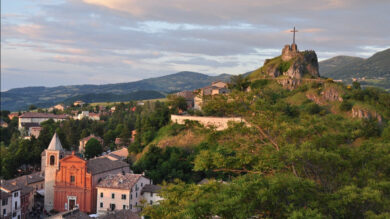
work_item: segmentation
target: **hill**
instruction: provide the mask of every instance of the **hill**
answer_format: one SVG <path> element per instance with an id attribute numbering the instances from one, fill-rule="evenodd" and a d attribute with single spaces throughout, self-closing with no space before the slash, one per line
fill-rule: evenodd
<path id="1" fill-rule="evenodd" d="M 319 68 L 321 76 L 329 77 L 335 79 L 340 79 L 346 82 L 350 83 L 352 80 L 352 78 L 356 78 L 360 81 L 362 85 L 367 86 L 378 86 L 386 89 L 390 89 L 390 49 L 385 50 L 377 53 L 367 59 L 359 58 L 360 57 L 340 56 L 334 57 L 330 59 L 319 62 Z"/>
<path id="2" fill-rule="evenodd" d="M 76 85 L 68 86 L 46 87 L 34 87 L 16 88 L 5 92 L 1 92 L 1 109 L 14 111 L 21 110 L 25 110 L 29 105 L 33 104 L 42 107 L 46 107 L 77 97 L 81 99 L 85 98 L 88 101 L 93 95 L 93 99 L 105 102 L 117 101 L 119 99 L 124 98 L 128 95 L 135 99 L 140 99 L 140 96 L 148 98 L 145 99 L 153 99 L 162 96 L 154 94 L 149 97 L 148 95 L 150 91 L 156 91 L 162 93 L 168 93 L 176 91 L 196 89 L 207 85 L 214 81 L 226 81 L 230 79 L 230 75 L 226 74 L 222 74 L 217 76 L 210 76 L 205 74 L 194 72 L 190 72 L 186 71 L 160 77 L 152 78 L 133 82 L 99 85 Z M 120 97 L 116 96 L 118 95 L 123 95 Z M 139 93 L 132 93 L 136 91 Z"/>

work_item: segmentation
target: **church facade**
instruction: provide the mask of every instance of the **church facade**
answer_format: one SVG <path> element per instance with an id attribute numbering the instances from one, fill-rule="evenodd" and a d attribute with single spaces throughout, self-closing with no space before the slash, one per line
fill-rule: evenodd
<path id="1" fill-rule="evenodd" d="M 42 167 L 45 174 L 45 193 L 44 206 L 47 211 L 54 210 L 61 212 L 78 208 L 83 212 L 92 213 L 96 213 L 96 194 L 97 196 L 96 186 L 104 177 L 110 174 L 122 174 L 131 173 L 128 163 L 124 162 L 119 159 L 110 159 L 106 157 L 99 157 L 88 160 L 83 159 L 73 153 L 67 156 L 56 133 L 53 138 L 48 148 L 42 155 Z"/>

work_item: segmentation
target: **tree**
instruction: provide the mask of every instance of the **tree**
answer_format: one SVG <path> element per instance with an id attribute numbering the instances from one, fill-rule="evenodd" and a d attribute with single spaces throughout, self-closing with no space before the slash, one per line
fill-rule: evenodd
<path id="1" fill-rule="evenodd" d="M 241 91 L 245 91 L 248 86 L 249 88 L 250 82 L 247 78 L 240 74 L 240 75 L 231 76 L 229 85 L 228 85 L 230 89 L 235 89 Z"/>
<path id="2" fill-rule="evenodd" d="M 175 95 L 168 95 L 167 97 L 168 101 L 168 105 L 170 108 L 171 113 L 176 113 L 180 110 L 184 111 L 187 110 L 187 103 L 184 97 L 179 96 Z"/>
<path id="3" fill-rule="evenodd" d="M 86 144 L 85 148 L 85 152 L 84 154 L 87 159 L 88 159 L 101 155 L 101 154 L 103 151 L 102 145 L 100 143 L 97 139 L 93 138 L 91 138 Z"/>

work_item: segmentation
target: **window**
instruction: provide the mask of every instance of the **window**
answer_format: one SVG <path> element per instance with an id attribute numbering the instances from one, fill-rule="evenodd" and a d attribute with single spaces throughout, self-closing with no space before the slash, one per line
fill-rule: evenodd
<path id="1" fill-rule="evenodd" d="M 150 197 L 153 197 L 153 192 L 151 192 L 150 195 Z"/>
<path id="2" fill-rule="evenodd" d="M 137 205 L 137 201 L 135 205 L 136 207 Z"/>
<path id="3" fill-rule="evenodd" d="M 136 191 L 136 199 L 138 197 L 138 193 Z"/>
<path id="4" fill-rule="evenodd" d="M 153 201 L 151 199 L 150 201 L 150 205 L 153 205 Z"/>
<path id="5" fill-rule="evenodd" d="M 130 199 L 132 200 L 132 195 L 131 193 Z"/>
<path id="6" fill-rule="evenodd" d="M 101 191 L 100 196 L 101 197 L 103 197 L 103 193 Z"/>
<path id="7" fill-rule="evenodd" d="M 54 165 L 55 163 L 55 157 L 56 156 L 52 155 L 50 157 L 50 165 Z"/>
<path id="8" fill-rule="evenodd" d="M 143 187 L 143 183 L 141 183 L 141 187 Z"/>
<path id="9" fill-rule="evenodd" d="M 112 193 L 112 199 L 115 199 L 115 195 L 116 194 Z"/>
<path id="10" fill-rule="evenodd" d="M 126 205 L 123 205 L 123 209 L 126 209 Z"/>
<path id="11" fill-rule="evenodd" d="M 18 215 L 18 219 L 21 219 L 21 217 L 22 216 Z"/>
<path id="12" fill-rule="evenodd" d="M 103 208 L 103 202 L 100 202 L 100 208 Z"/>
<path id="13" fill-rule="evenodd" d="M 115 210 L 115 204 L 110 204 L 110 209 L 111 211 Z"/>
<path id="14" fill-rule="evenodd" d="M 7 215 L 6 214 L 6 209 L 3 209 L 3 216 Z"/>
<path id="15" fill-rule="evenodd" d="M 15 209 L 18 209 L 18 204 L 19 203 L 15 202 Z"/>
<path id="16" fill-rule="evenodd" d="M 75 176 L 70 176 L 70 182 L 73 183 L 75 182 Z"/>
<path id="17" fill-rule="evenodd" d="M 132 209 L 132 204 L 130 204 L 130 209 Z"/>
<path id="18" fill-rule="evenodd" d="M 122 194 L 122 198 L 121 196 L 122 200 L 126 200 L 126 194 Z"/>
<path id="19" fill-rule="evenodd" d="M 8 199 L 4 199 L 3 198 L 2 203 L 3 206 L 8 204 Z"/>
<path id="20" fill-rule="evenodd" d="M 14 195 L 14 197 L 18 197 L 18 192 L 15 192 Z"/>

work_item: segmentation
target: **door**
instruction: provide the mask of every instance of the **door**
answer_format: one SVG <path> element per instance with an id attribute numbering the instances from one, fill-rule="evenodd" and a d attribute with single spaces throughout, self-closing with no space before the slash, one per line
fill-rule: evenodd
<path id="1" fill-rule="evenodd" d="M 73 199 L 69 199 L 69 210 L 72 210 L 75 206 L 75 200 Z"/>

